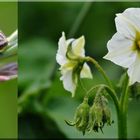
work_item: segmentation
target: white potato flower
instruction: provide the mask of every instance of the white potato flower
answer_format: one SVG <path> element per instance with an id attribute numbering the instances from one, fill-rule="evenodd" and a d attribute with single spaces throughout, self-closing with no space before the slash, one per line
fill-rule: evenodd
<path id="1" fill-rule="evenodd" d="M 128 71 L 127 72 L 130 79 L 130 81 L 129 85 L 131 85 L 135 83 L 136 82 L 140 82 L 140 8 L 127 8 L 123 13 L 117 14 L 115 20 L 117 32 L 114 35 L 111 40 L 108 41 L 107 46 L 109 52 L 108 53 L 104 58 L 110 60 L 116 64 L 128 69 Z"/>
<path id="2" fill-rule="evenodd" d="M 74 97 L 76 88 L 78 81 L 78 76 L 80 76 L 80 78 L 92 78 L 92 75 L 89 66 L 85 63 L 84 59 L 85 55 L 84 44 L 85 46 L 85 41 L 84 36 L 81 37 L 77 39 L 70 39 L 66 40 L 65 34 L 63 31 L 62 36 L 59 40 L 58 45 L 58 49 L 56 57 L 57 63 L 61 66 L 60 69 L 62 75 L 60 79 L 61 80 L 63 81 L 63 85 L 66 90 L 72 93 L 72 97 Z"/>

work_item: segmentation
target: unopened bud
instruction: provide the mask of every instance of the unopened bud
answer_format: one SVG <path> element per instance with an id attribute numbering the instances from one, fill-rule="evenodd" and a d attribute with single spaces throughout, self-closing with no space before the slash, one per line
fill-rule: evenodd
<path id="1" fill-rule="evenodd" d="M 87 129 L 89 130 L 87 131 L 95 130 L 93 131 L 98 132 L 98 128 L 99 129 L 103 132 L 102 129 L 104 126 L 106 122 L 109 125 L 111 125 L 111 114 L 109 109 L 107 105 L 107 99 L 105 98 L 106 97 L 100 94 L 97 94 L 95 98 L 93 106 L 90 108 L 89 117 L 89 124 Z"/>
<path id="2" fill-rule="evenodd" d="M 86 129 L 88 125 L 89 117 L 89 110 L 90 108 L 88 104 L 88 100 L 86 97 L 83 102 L 83 103 L 80 104 L 76 110 L 74 118 L 74 122 L 70 122 L 66 121 L 67 124 L 71 126 L 74 126 L 75 125 L 78 130 L 83 132 L 83 136 L 85 133 Z"/>

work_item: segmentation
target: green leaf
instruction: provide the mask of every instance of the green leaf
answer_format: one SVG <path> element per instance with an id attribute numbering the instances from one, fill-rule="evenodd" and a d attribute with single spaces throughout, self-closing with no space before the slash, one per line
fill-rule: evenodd
<path id="1" fill-rule="evenodd" d="M 33 39 L 33 40 L 26 43 L 20 46 L 19 54 L 20 54 L 19 74 L 19 83 L 20 93 L 18 101 L 18 111 L 19 113 L 31 111 L 37 111 L 37 107 L 36 109 L 35 107 L 37 103 L 39 106 L 42 106 L 41 102 L 39 101 L 41 96 L 46 93 L 44 93 L 51 85 L 51 79 L 53 75 L 55 72 L 55 55 L 56 51 L 54 47 L 54 44 L 48 41 L 46 41 L 39 39 Z M 27 48 L 30 47 L 30 49 Z"/>
<path id="2" fill-rule="evenodd" d="M 48 116 L 42 116 L 38 114 L 31 114 L 27 113 L 29 114 L 25 114 L 19 117 L 19 131 L 18 138 L 23 139 L 39 139 L 46 138 L 44 139 L 49 138 L 66 138 L 64 134 L 59 130 L 55 122 Z"/>
<path id="3" fill-rule="evenodd" d="M 39 80 L 43 82 L 49 81 L 48 80 L 49 78 L 52 73 L 55 66 L 55 57 L 56 51 L 54 46 L 55 46 L 54 44 L 46 40 L 38 39 L 34 39 L 32 40 L 20 45 L 19 52 L 19 57 L 20 55 L 19 62 L 19 88 L 24 89 L 35 82 Z"/>

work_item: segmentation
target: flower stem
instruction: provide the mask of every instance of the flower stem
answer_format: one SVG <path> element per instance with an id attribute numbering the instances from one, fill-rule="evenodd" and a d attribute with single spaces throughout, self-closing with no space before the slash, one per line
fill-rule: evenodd
<path id="1" fill-rule="evenodd" d="M 117 114 L 119 114 L 120 108 L 118 97 L 116 95 L 115 91 L 113 90 L 108 86 L 104 84 L 101 84 L 97 85 L 91 88 L 87 93 L 85 97 L 88 98 L 89 97 L 91 93 L 94 93 L 90 91 L 92 91 L 99 88 L 102 89 L 104 88 L 112 99 L 114 103 L 116 108 Z"/>
<path id="2" fill-rule="evenodd" d="M 124 85 L 124 90 L 121 96 L 120 103 L 120 107 L 118 119 L 118 130 L 119 130 L 118 132 L 119 138 L 127 138 L 127 114 L 128 106 L 129 92 L 129 80 L 128 76 L 127 76 L 124 82 L 125 82 Z"/>
<path id="3" fill-rule="evenodd" d="M 109 86 L 104 85 L 104 87 L 113 100 L 116 108 L 117 113 L 118 125 L 118 136 L 120 139 L 123 138 L 127 138 L 127 117 L 128 103 L 129 91 L 128 93 L 129 85 L 129 80 L 127 74 L 123 85 L 125 86 L 122 88 L 123 92 L 121 95 L 120 101 L 119 101 L 115 91 L 110 80 L 102 68 L 95 59 L 94 59 L 90 57 L 87 57 L 85 58 L 87 62 L 90 62 L 94 64 L 98 70 L 103 76 L 104 78 L 107 82 Z M 98 87 L 96 87 L 94 88 L 89 91 L 90 93 L 91 91 L 92 90 L 96 88 Z M 88 94 L 87 96 L 89 96 L 89 93 Z"/>
<path id="4" fill-rule="evenodd" d="M 100 66 L 96 60 L 90 57 L 87 57 L 85 58 L 87 62 L 90 62 L 94 64 L 98 70 L 103 76 L 104 78 L 107 82 L 109 86 L 109 87 L 113 89 L 113 88 L 112 84 L 110 80 L 106 74 L 101 66 Z"/>
<path id="5" fill-rule="evenodd" d="M 118 117 L 119 115 L 120 107 L 118 98 L 115 91 L 110 88 L 111 87 L 105 86 L 104 86 L 106 90 L 111 97 L 114 102 L 116 108 L 117 114 Z"/>

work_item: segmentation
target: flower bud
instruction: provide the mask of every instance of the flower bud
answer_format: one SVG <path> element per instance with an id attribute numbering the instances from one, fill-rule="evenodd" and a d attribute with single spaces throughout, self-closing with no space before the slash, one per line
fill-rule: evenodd
<path id="1" fill-rule="evenodd" d="M 74 126 L 75 125 L 78 130 L 83 132 L 83 136 L 85 133 L 86 129 L 88 125 L 89 117 L 89 110 L 90 108 L 88 104 L 88 100 L 86 97 L 83 102 L 84 103 L 82 103 L 77 107 L 74 118 L 74 122 L 68 122 L 66 121 L 67 124 L 71 126 Z"/>
<path id="2" fill-rule="evenodd" d="M 103 133 L 102 128 L 103 128 L 105 123 L 108 123 L 106 124 L 111 125 L 111 114 L 109 109 L 107 105 L 107 99 L 105 98 L 106 97 L 100 94 L 97 94 L 95 98 L 93 106 L 90 108 L 89 115 L 89 123 L 88 128 L 87 126 L 88 131 L 95 130 L 93 131 L 98 132 L 98 129 L 100 129 Z"/>
<path id="3" fill-rule="evenodd" d="M 6 64 L 0 68 L 0 82 L 9 80 L 17 77 L 17 71 L 18 67 L 17 69 L 17 63 L 13 63 L 15 62 Z"/>

